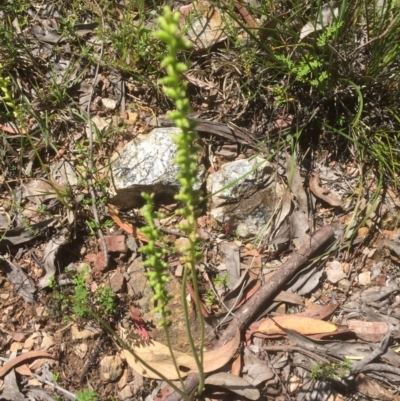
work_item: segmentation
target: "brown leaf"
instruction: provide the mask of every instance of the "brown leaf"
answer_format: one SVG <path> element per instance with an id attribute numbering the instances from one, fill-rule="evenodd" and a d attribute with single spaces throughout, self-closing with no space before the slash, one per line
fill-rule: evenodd
<path id="1" fill-rule="evenodd" d="M 280 302 L 293 304 L 298 305 L 304 305 L 304 303 L 303 298 L 298 295 L 294 293 L 285 291 L 281 291 L 274 299 L 274 302 Z"/>
<path id="2" fill-rule="evenodd" d="M 132 350 L 151 367 L 170 380 L 177 380 L 179 377 L 174 367 L 168 347 L 156 341 L 152 341 L 147 345 L 132 346 Z M 203 357 L 203 364 L 204 372 L 211 372 L 216 370 L 228 363 L 235 353 L 240 343 L 240 334 L 237 330 L 235 337 L 230 341 L 220 348 L 215 350 L 204 352 Z M 198 372 L 194 357 L 191 355 L 180 352 L 174 351 L 174 356 L 179 367 L 181 376 L 185 377 L 191 373 Z M 148 378 L 161 379 L 158 375 L 147 369 L 128 351 L 124 349 L 124 354 L 128 363 L 131 368 L 141 375 Z"/>
<path id="3" fill-rule="evenodd" d="M 294 330 L 303 335 L 308 335 L 322 333 L 333 332 L 337 330 L 336 325 L 320 320 L 293 315 L 286 315 L 282 316 L 278 316 L 274 317 L 274 322 L 270 317 L 254 323 L 249 327 L 249 330 L 245 337 L 249 338 L 253 333 L 260 333 L 268 335 L 285 335 L 284 331 L 279 328 L 275 323 L 276 322 L 284 328 Z"/>
<path id="4" fill-rule="evenodd" d="M 117 225 L 122 229 L 129 234 L 134 236 L 136 239 L 137 233 L 137 231 L 135 226 L 131 223 L 123 221 L 118 215 L 118 211 L 117 210 L 113 205 L 109 204 L 108 205 L 108 211 L 110 216 Z"/>
<path id="5" fill-rule="evenodd" d="M 317 197 L 328 203 L 329 205 L 334 206 L 340 206 L 342 202 L 342 200 L 330 190 L 328 188 L 320 186 L 320 181 L 319 174 L 316 174 L 310 181 L 310 182 L 309 186 L 312 193 Z"/>
<path id="6" fill-rule="evenodd" d="M 129 222 L 122 220 L 118 215 L 118 211 L 114 205 L 108 204 L 108 211 L 110 216 L 117 225 L 126 232 L 131 235 L 135 238 L 143 242 L 148 242 L 148 240 L 146 236 L 142 233 L 138 232 L 136 226 L 133 224 Z"/>

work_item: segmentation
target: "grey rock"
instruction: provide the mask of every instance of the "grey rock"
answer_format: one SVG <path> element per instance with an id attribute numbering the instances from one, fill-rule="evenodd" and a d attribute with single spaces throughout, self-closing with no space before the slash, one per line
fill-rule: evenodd
<path id="1" fill-rule="evenodd" d="M 236 231 L 237 235 L 243 238 L 258 234 L 265 226 L 270 219 L 277 203 L 282 198 L 284 190 L 283 186 L 275 181 L 275 173 L 270 163 L 261 157 L 257 157 L 253 159 L 243 159 L 224 164 L 219 171 L 209 176 L 207 180 L 207 191 L 212 194 L 212 204 L 217 207 L 211 210 L 211 216 L 218 222 L 225 225 L 231 232 Z"/>
<path id="2" fill-rule="evenodd" d="M 123 208 L 137 207 L 141 201 L 141 192 L 153 193 L 157 196 L 161 196 L 172 197 L 179 189 L 179 183 L 176 178 L 179 171 L 178 166 L 173 162 L 176 156 L 177 148 L 173 140 L 174 135 L 180 132 L 179 128 L 173 127 L 164 127 L 154 129 L 147 135 L 140 135 L 129 143 L 117 154 L 113 155 L 112 160 L 111 171 L 115 192 L 111 202 Z"/>
<path id="3" fill-rule="evenodd" d="M 212 201 L 215 206 L 220 206 L 226 203 L 231 203 L 247 197 L 258 188 L 266 185 L 273 180 L 273 176 L 274 170 L 269 162 L 259 157 L 252 159 L 246 159 L 238 160 L 224 164 L 219 171 L 210 175 L 207 180 L 207 191 L 212 194 Z"/>

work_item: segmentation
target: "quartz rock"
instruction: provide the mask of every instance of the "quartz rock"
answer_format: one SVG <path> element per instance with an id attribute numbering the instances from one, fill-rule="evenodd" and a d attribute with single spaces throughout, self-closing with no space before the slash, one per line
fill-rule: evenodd
<path id="1" fill-rule="evenodd" d="M 125 147 L 112 157 L 111 171 L 116 193 L 111 202 L 122 208 L 127 208 L 136 207 L 142 202 L 141 192 L 154 193 L 156 197 L 163 197 L 172 198 L 178 191 L 180 186 L 176 177 L 179 171 L 178 166 L 173 162 L 176 156 L 177 148 L 173 140 L 174 135 L 179 133 L 181 129 L 174 127 L 154 128 L 148 135 L 140 135 L 125 145 Z"/>

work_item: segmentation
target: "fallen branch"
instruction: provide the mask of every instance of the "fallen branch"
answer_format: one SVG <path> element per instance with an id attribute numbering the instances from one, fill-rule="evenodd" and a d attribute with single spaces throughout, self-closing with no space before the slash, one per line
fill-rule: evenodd
<path id="1" fill-rule="evenodd" d="M 293 253 L 291 257 L 277 270 L 268 282 L 260 288 L 258 292 L 235 313 L 235 316 L 213 347 L 215 349 L 219 348 L 232 338 L 238 328 L 242 332 L 265 305 L 268 301 L 272 300 L 275 296 L 313 254 L 321 247 L 329 241 L 333 239 L 334 234 L 331 226 L 326 226 L 321 229 L 308 238 L 310 240 L 305 240 L 303 248 Z M 193 392 L 198 385 L 198 374 L 190 374 L 185 381 L 185 391 L 189 394 Z M 169 394 L 164 401 L 180 401 L 181 395 L 171 389 L 163 394 Z"/>

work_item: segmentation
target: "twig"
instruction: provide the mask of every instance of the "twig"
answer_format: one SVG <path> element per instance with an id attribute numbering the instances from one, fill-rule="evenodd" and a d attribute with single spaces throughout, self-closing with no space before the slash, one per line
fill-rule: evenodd
<path id="1" fill-rule="evenodd" d="M 93 95 L 97 81 L 101 60 L 103 56 L 104 50 L 104 44 L 102 40 L 101 44 L 100 53 L 98 58 L 94 77 L 87 108 L 87 112 L 89 127 L 89 144 L 88 167 L 89 172 L 88 177 L 88 182 L 89 190 L 92 200 L 92 208 L 94 219 L 98 227 L 97 234 L 100 240 L 104 256 L 104 266 L 106 270 L 109 263 L 109 258 L 106 243 L 101 228 L 99 216 L 96 204 L 97 200 L 95 192 L 93 186 L 92 176 L 93 172 L 93 136 L 92 123 L 90 117 L 90 111 L 92 100 Z M 99 6 L 96 0 L 93 1 L 101 12 L 102 26 L 105 26 L 104 20 L 104 16 L 102 10 Z"/>
<path id="2" fill-rule="evenodd" d="M 276 346 L 263 346 L 262 349 L 268 352 L 268 351 L 273 352 L 298 352 L 309 357 L 310 358 L 315 360 L 321 363 L 327 363 L 331 362 L 330 360 L 323 357 L 313 352 L 298 346 L 286 345 L 280 345 Z"/>
<path id="3" fill-rule="evenodd" d="M 57 390 L 61 392 L 64 396 L 69 398 L 73 400 L 76 400 L 76 395 L 63 388 L 56 384 L 41 377 L 40 375 L 33 373 L 33 374 L 36 378 L 36 379 L 45 384 L 52 387 Z"/>
<path id="4" fill-rule="evenodd" d="M 295 274 L 306 261 L 323 245 L 333 239 L 334 233 L 330 226 L 326 226 L 318 231 L 305 242 L 302 249 L 295 252 L 274 274 L 268 282 L 247 302 L 236 312 L 236 315 L 230 323 L 218 341 L 214 344 L 213 348 L 218 349 L 233 337 L 237 329 L 243 331 L 263 306 L 275 296 L 282 288 Z M 189 394 L 198 386 L 198 374 L 190 374 L 185 381 L 185 391 Z M 177 401 L 181 399 L 181 395 L 176 392 L 172 392 L 165 399 L 165 401 Z"/>
<path id="5" fill-rule="evenodd" d="M 362 373 L 369 372 L 378 373 L 385 372 L 394 374 L 400 376 L 400 368 L 395 367 L 390 365 L 384 364 L 374 363 L 376 364 L 370 364 L 362 368 Z"/>

